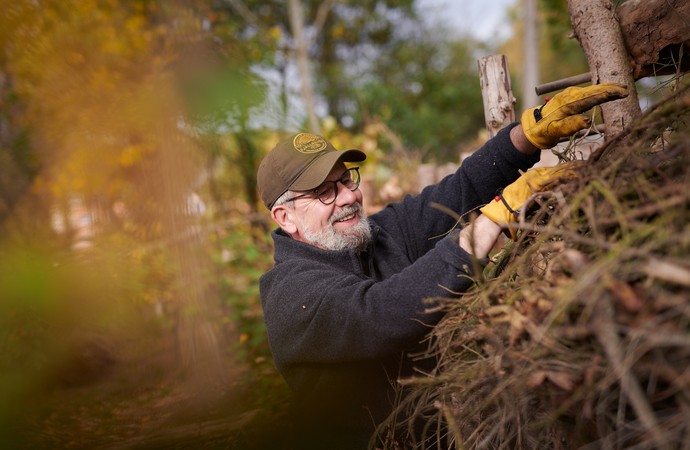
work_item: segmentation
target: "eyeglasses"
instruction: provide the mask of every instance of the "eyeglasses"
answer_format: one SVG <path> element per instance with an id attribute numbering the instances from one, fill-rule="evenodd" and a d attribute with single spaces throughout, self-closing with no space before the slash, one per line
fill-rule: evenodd
<path id="1" fill-rule="evenodd" d="M 336 199 L 339 190 L 337 184 L 339 182 L 351 191 L 355 191 L 358 187 L 360 183 L 360 175 L 357 167 L 346 170 L 337 180 L 323 182 L 320 186 L 315 189 L 288 199 L 284 201 L 286 203 L 312 195 L 315 195 L 323 204 L 328 205 L 333 203 Z"/>

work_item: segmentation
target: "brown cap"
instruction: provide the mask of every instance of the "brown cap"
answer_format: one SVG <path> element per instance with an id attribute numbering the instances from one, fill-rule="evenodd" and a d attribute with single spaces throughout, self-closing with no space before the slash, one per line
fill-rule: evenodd
<path id="1" fill-rule="evenodd" d="M 280 142 L 265 156 L 258 169 L 257 180 L 258 187 L 261 198 L 266 207 L 270 210 L 278 198 L 288 190 L 303 191 L 317 188 L 325 179 L 337 162 L 358 162 L 366 159 L 366 154 L 359 150 L 353 149 L 342 151 L 337 151 L 329 141 L 318 135 L 306 133 L 300 133 Z"/>

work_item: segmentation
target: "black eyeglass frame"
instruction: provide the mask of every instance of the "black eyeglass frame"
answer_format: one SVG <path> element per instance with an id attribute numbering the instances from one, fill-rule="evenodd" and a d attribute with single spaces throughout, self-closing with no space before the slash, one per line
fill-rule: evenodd
<path id="1" fill-rule="evenodd" d="M 359 167 L 353 167 L 348 169 L 336 180 L 330 180 L 326 181 L 316 188 L 307 192 L 285 200 L 284 203 L 292 202 L 292 201 L 312 195 L 316 195 L 316 198 L 325 205 L 329 205 L 335 202 L 339 191 L 337 184 L 339 182 L 351 191 L 355 191 L 359 187 L 361 180 L 359 172 Z M 320 188 L 327 183 L 333 183 L 333 190 L 334 194 L 332 199 L 328 201 L 323 200 L 319 194 Z M 350 180 L 352 180 L 353 186 L 347 186 L 345 176 L 349 176 Z M 355 173 L 355 176 L 351 175 Z M 323 192 L 328 192 L 327 190 Z"/>

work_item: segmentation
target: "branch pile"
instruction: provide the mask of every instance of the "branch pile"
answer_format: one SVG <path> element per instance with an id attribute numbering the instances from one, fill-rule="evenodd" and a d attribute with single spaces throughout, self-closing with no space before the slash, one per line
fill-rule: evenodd
<path id="1" fill-rule="evenodd" d="M 581 170 L 579 177 L 536 199 L 537 206 L 522 225 L 518 241 L 495 257 L 473 290 L 457 298 L 441 300 L 447 316 L 433 331 L 428 353 L 439 360 L 436 372 L 401 382 L 410 393 L 395 413 L 407 410 L 415 420 L 386 424 L 397 443 L 388 447 L 429 448 L 433 445 L 461 449 L 669 449 L 686 448 L 690 438 L 690 181 L 690 92 L 687 88 L 651 109 L 623 134 L 602 148 Z M 413 430 L 424 417 L 425 431 Z"/>

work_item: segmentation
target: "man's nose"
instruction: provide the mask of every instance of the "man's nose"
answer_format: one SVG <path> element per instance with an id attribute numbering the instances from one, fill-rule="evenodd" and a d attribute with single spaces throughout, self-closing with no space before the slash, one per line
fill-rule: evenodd
<path id="1" fill-rule="evenodd" d="M 338 190 L 336 200 L 339 205 L 348 205 L 357 202 L 356 192 L 357 188 L 353 191 L 346 187 L 339 181 L 335 184 Z"/>

